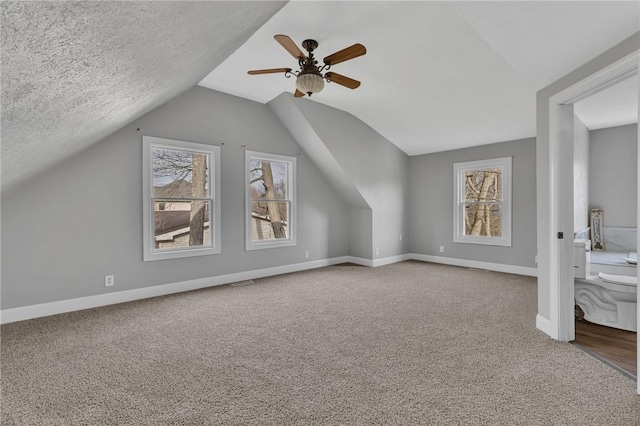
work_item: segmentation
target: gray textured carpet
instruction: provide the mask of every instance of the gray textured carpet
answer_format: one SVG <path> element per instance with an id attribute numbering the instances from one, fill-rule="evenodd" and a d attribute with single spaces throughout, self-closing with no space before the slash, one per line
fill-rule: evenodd
<path id="1" fill-rule="evenodd" d="M 571 345 L 555 342 L 535 329 L 536 283 L 534 278 L 418 262 L 407 262 L 376 268 L 343 265 L 258 280 L 253 285 L 220 287 L 2 326 L 2 424 L 37 425 L 204 425 L 373 424 L 640 425 L 640 398 L 635 391 L 636 383 Z"/>

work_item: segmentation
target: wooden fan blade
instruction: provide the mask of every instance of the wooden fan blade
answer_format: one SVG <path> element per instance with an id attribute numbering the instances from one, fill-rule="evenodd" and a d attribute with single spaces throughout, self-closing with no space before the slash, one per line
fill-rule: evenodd
<path id="1" fill-rule="evenodd" d="M 297 89 L 296 90 L 294 94 L 294 97 L 304 97 L 305 95 L 305 94 Z"/>
<path id="2" fill-rule="evenodd" d="M 357 43 L 353 45 L 335 53 L 324 58 L 324 63 L 332 66 L 341 62 L 355 58 L 366 54 L 366 48 L 361 44 Z"/>
<path id="3" fill-rule="evenodd" d="M 297 59 L 302 59 L 307 58 L 292 39 L 285 35 L 279 34 L 274 36 L 275 40 L 283 46 L 291 55 Z"/>
<path id="4" fill-rule="evenodd" d="M 348 88 L 353 89 L 357 88 L 362 84 L 358 81 L 350 78 L 333 72 L 326 72 L 325 77 L 328 81 L 333 82 Z"/>
<path id="5" fill-rule="evenodd" d="M 255 70 L 248 71 L 248 74 L 253 75 L 263 74 L 278 73 L 283 73 L 290 72 L 293 70 L 290 68 L 277 68 L 273 69 L 269 69 Z"/>

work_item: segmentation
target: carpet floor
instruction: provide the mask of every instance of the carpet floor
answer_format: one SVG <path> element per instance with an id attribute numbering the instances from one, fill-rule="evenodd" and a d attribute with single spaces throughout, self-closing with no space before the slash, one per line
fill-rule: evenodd
<path id="1" fill-rule="evenodd" d="M 640 401 L 634 381 L 571 345 L 554 341 L 535 328 L 537 288 L 535 278 L 412 261 L 374 268 L 346 264 L 256 280 L 252 285 L 224 286 L 10 324 L 1 325 L 1 404 L 3 425 L 492 425 L 640 425 Z"/>

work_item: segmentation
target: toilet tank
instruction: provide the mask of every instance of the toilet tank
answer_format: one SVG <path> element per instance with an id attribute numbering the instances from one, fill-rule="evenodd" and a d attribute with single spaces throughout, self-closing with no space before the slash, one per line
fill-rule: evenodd
<path id="1" fill-rule="evenodd" d="M 586 278 L 586 276 L 590 275 L 590 251 L 591 243 L 589 239 L 574 239 L 574 278 Z"/>

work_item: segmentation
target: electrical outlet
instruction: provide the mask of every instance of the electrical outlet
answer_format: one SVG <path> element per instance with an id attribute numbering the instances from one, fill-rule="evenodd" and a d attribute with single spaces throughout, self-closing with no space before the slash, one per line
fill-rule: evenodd
<path id="1" fill-rule="evenodd" d="M 444 253 L 444 246 L 440 245 L 442 246 L 439 246 L 439 251 L 440 253 Z"/>
<path id="2" fill-rule="evenodd" d="M 399 236 L 399 240 L 402 241 L 402 237 L 403 237 L 401 233 Z"/>
<path id="3" fill-rule="evenodd" d="M 376 255 L 379 255 L 380 253 L 380 252 L 379 248 L 376 248 L 375 251 Z"/>
<path id="4" fill-rule="evenodd" d="M 305 259 L 308 259 L 309 257 L 309 251 L 305 251 L 304 254 Z"/>
<path id="5" fill-rule="evenodd" d="M 104 279 L 104 283 L 105 287 L 107 287 L 114 286 L 115 282 L 114 275 L 106 275 Z"/>
<path id="6" fill-rule="evenodd" d="M 537 265 L 538 261 L 538 255 L 535 255 L 534 260 L 534 261 Z"/>

